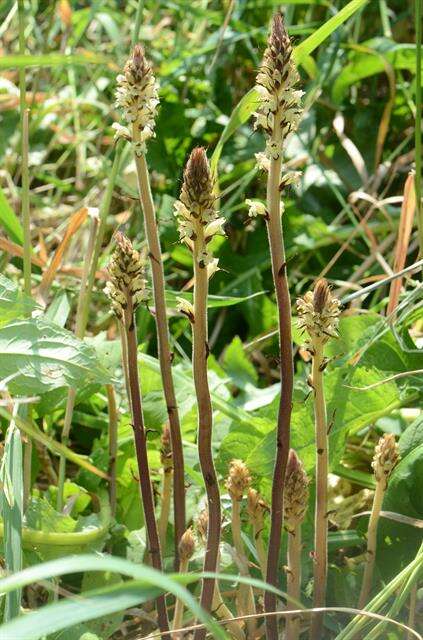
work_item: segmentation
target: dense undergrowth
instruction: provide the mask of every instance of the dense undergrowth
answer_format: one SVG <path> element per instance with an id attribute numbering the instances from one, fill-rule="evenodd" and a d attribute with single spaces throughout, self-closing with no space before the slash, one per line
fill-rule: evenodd
<path id="1" fill-rule="evenodd" d="M 271 19 L 278 7 L 273 2 L 92 2 L 5 2 L 1 6 L 0 109 L 0 351 L 2 452 L 0 509 L 2 638 L 81 640 L 157 637 L 169 618 L 175 629 L 204 622 L 212 637 L 262 638 L 354 639 L 421 637 L 421 533 L 423 518 L 422 319 L 421 258 L 423 231 L 421 208 L 421 100 L 418 1 L 286 2 L 282 8 L 300 78 L 285 90 L 290 95 L 289 139 L 279 121 L 288 106 L 263 102 L 263 60 Z M 149 111 L 133 124 L 122 93 L 115 106 L 116 85 L 128 92 L 128 78 L 117 77 L 131 59 L 138 113 L 148 85 Z M 275 18 L 265 65 L 286 70 L 289 44 Z M 288 616 L 289 609 L 326 606 L 326 616 Z M 275 514 L 285 485 L 284 534 L 278 536 Z M 292 402 L 280 392 L 286 393 L 292 347 L 294 368 Z M 278 428 L 284 444 L 272 492 Z M 160 307 L 161 261 L 167 314 Z M 281 205 L 285 256 L 277 236 Z M 214 619 L 230 620 L 219 627 L 199 606 L 199 601 Z M 155 104 L 154 76 L 159 82 L 159 105 Z M 179 422 L 183 459 L 177 457 Z M 153 243 L 157 216 L 160 247 Z M 220 576 L 217 590 L 212 574 L 215 567 Z M 320 461 L 328 449 L 328 470 Z M 316 491 L 323 500 L 315 513 Z M 141 42 L 151 70 L 137 47 Z"/>

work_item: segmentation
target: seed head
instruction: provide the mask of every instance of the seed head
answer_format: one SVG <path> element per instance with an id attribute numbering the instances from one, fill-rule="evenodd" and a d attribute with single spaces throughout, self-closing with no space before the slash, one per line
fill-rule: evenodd
<path id="1" fill-rule="evenodd" d="M 298 323 L 299 328 L 307 332 L 312 343 L 318 342 L 322 345 L 326 343 L 331 337 L 338 337 L 337 328 L 339 320 L 340 310 L 340 301 L 332 296 L 331 292 L 326 280 L 322 279 L 316 283 L 313 293 L 312 291 L 307 292 L 304 297 L 297 300 Z"/>
<path id="2" fill-rule="evenodd" d="M 229 474 L 225 484 L 232 499 L 239 501 L 242 500 L 245 491 L 249 486 L 251 482 L 251 477 L 247 466 L 240 460 L 235 459 L 230 462 Z"/>
<path id="3" fill-rule="evenodd" d="M 195 540 L 192 528 L 190 526 L 184 533 L 181 537 L 179 544 L 179 556 L 182 561 L 188 561 L 192 556 L 195 550 Z"/>
<path id="4" fill-rule="evenodd" d="M 255 115 L 255 128 L 262 128 L 268 136 L 266 148 L 266 156 L 270 159 L 278 159 L 281 154 L 288 135 L 297 129 L 301 115 L 301 98 L 304 92 L 294 89 L 299 79 L 297 70 L 292 59 L 292 44 L 285 27 L 284 20 L 281 13 L 277 13 L 273 18 L 268 43 L 256 81 L 256 89 L 259 95 L 259 106 Z"/>
<path id="5" fill-rule="evenodd" d="M 161 440 L 161 448 L 160 452 L 161 462 L 165 473 L 172 471 L 173 467 L 173 460 L 171 442 L 170 429 L 168 424 L 164 424 Z"/>
<path id="6" fill-rule="evenodd" d="M 147 299 L 146 282 L 145 276 L 144 263 L 139 254 L 133 247 L 129 239 L 122 234 L 118 232 L 115 237 L 116 241 L 116 247 L 108 267 L 110 279 L 106 285 L 105 290 L 106 295 L 110 298 L 114 312 L 119 319 L 122 319 L 124 310 L 127 306 L 129 300 L 131 300 L 134 309 L 143 301 Z"/>
<path id="7" fill-rule="evenodd" d="M 132 54 L 125 64 L 124 73 L 117 75 L 116 106 L 122 109 L 126 121 L 137 129 L 137 133 L 134 137 L 135 151 L 138 156 L 146 153 L 146 141 L 154 136 L 155 119 L 159 102 L 158 93 L 158 84 L 154 76 L 150 65 L 145 56 L 142 46 L 138 44 L 134 48 Z M 121 128 L 116 131 L 125 138 L 130 131 Z"/>
<path id="8" fill-rule="evenodd" d="M 196 254 L 195 258 L 200 265 L 205 267 L 213 263 L 215 259 L 206 246 L 216 234 L 223 234 L 224 218 L 219 218 L 218 213 L 215 208 L 214 183 L 204 148 L 198 147 L 192 151 L 184 172 L 184 178 L 179 200 L 175 204 L 175 213 L 178 223 L 180 238 Z"/>
<path id="9" fill-rule="evenodd" d="M 378 443 L 375 448 L 375 452 L 372 463 L 372 468 L 373 468 L 376 481 L 384 480 L 386 488 L 388 479 L 392 471 L 400 459 L 398 445 L 395 440 L 395 436 L 392 434 L 386 434 L 380 438 Z"/>
<path id="10" fill-rule="evenodd" d="M 292 531 L 303 519 L 307 510 L 309 493 L 309 480 L 302 464 L 294 450 L 290 448 L 285 478 L 284 515 L 286 528 Z"/>

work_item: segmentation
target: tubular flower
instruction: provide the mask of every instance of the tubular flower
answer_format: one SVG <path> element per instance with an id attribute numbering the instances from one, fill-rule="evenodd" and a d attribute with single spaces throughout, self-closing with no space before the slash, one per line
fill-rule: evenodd
<path id="1" fill-rule="evenodd" d="M 375 452 L 372 464 L 376 481 L 379 481 L 385 479 L 386 485 L 389 476 L 399 460 L 399 453 L 398 444 L 396 443 L 394 434 L 386 434 L 381 437 L 375 448 Z"/>
<path id="2" fill-rule="evenodd" d="M 129 124 L 136 128 L 138 134 L 133 137 L 135 152 L 138 156 L 145 154 L 147 140 L 154 137 L 155 119 L 159 102 L 158 93 L 158 85 L 149 63 L 146 59 L 142 48 L 139 44 L 134 47 L 131 57 L 127 61 L 124 68 L 124 73 L 117 75 L 116 106 L 122 109 L 125 118 Z M 115 127 L 117 137 L 121 136 L 128 139 L 129 130 L 122 127 Z"/>
<path id="3" fill-rule="evenodd" d="M 285 479 L 284 516 L 285 520 L 285 524 L 288 530 L 293 530 L 304 518 L 308 506 L 309 488 L 309 480 L 302 464 L 294 450 L 290 449 Z"/>
<path id="4" fill-rule="evenodd" d="M 247 466 L 240 460 L 235 459 L 230 462 L 229 474 L 225 484 L 230 496 L 235 500 L 240 501 L 251 482 L 251 477 Z"/>
<path id="5" fill-rule="evenodd" d="M 331 337 L 337 337 L 337 328 L 339 320 L 340 310 L 340 301 L 332 296 L 331 292 L 326 280 L 322 279 L 316 283 L 313 293 L 312 291 L 307 292 L 304 297 L 297 300 L 298 323 L 298 327 L 308 333 L 312 343 L 317 341 L 323 346 Z"/>
<path id="6" fill-rule="evenodd" d="M 180 238 L 195 254 L 195 258 L 202 268 L 212 264 L 216 261 L 206 245 L 218 234 L 223 234 L 223 226 L 225 219 L 220 217 L 215 208 L 214 183 L 204 148 L 196 148 L 192 151 L 184 172 L 184 178 L 179 200 L 175 202 L 175 215 L 177 219 Z"/>
<path id="7" fill-rule="evenodd" d="M 129 239 L 120 233 L 116 233 L 116 248 L 108 267 L 110 279 L 106 285 L 105 290 L 106 295 L 110 298 L 114 312 L 119 319 L 123 319 L 123 314 L 130 298 L 134 308 L 148 298 L 145 275 L 144 263 L 139 254 L 133 247 Z"/>
<path id="8" fill-rule="evenodd" d="M 282 153 L 287 136 L 298 128 L 302 111 L 300 102 L 303 92 L 295 89 L 299 76 L 294 62 L 292 58 L 292 45 L 281 13 L 277 13 L 273 19 L 267 46 L 259 72 L 256 79 L 256 90 L 259 95 L 259 105 L 255 115 L 255 129 L 262 128 L 268 136 L 265 155 L 269 159 L 278 159 Z M 267 168 L 263 159 L 260 163 L 262 167 Z"/>

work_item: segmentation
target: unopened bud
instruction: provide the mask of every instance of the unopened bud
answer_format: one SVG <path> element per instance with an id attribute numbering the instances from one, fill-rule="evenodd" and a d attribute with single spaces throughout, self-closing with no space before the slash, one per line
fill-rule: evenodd
<path id="1" fill-rule="evenodd" d="M 340 312 L 340 301 L 332 296 L 330 289 L 326 280 L 322 279 L 317 282 L 313 291 L 308 291 L 302 298 L 297 299 L 298 326 L 300 329 L 307 332 L 310 338 L 312 343 L 317 341 L 322 345 L 326 343 L 330 338 L 338 336 L 337 329 Z"/>
<path id="2" fill-rule="evenodd" d="M 309 480 L 302 464 L 294 450 L 290 448 L 285 478 L 284 511 L 285 524 L 288 530 L 293 530 L 297 525 L 301 523 L 305 515 L 308 506 L 309 490 Z"/>
<path id="3" fill-rule="evenodd" d="M 161 449 L 160 453 L 161 461 L 165 473 L 171 471 L 173 467 L 173 460 L 171 442 L 170 429 L 168 424 L 165 424 L 163 430 L 161 438 Z"/>
<path id="4" fill-rule="evenodd" d="M 195 540 L 192 528 L 190 526 L 184 533 L 181 537 L 179 544 L 179 554 L 181 561 L 187 561 L 191 558 L 194 553 L 195 549 Z"/>
<path id="5" fill-rule="evenodd" d="M 251 477 L 247 466 L 240 460 L 235 459 L 230 462 L 229 474 L 225 484 L 231 497 L 235 500 L 240 501 L 251 482 Z"/>
<path id="6" fill-rule="evenodd" d="M 386 488 L 388 479 L 393 469 L 400 459 L 398 445 L 396 442 L 394 434 L 386 434 L 380 438 L 375 448 L 375 452 L 372 463 L 372 468 L 373 468 L 376 481 L 384 480 Z"/>

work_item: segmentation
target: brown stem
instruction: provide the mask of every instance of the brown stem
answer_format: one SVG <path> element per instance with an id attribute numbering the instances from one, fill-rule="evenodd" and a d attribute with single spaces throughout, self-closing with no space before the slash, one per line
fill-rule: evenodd
<path id="1" fill-rule="evenodd" d="M 207 372 L 208 347 L 207 314 L 208 279 L 207 268 L 198 264 L 199 247 L 203 247 L 202 230 L 200 227 L 194 248 L 194 312 L 193 335 L 193 374 L 198 407 L 198 448 L 200 465 L 205 484 L 208 506 L 208 523 L 207 538 L 204 562 L 204 571 L 211 572 L 216 572 L 218 560 L 221 524 L 221 511 L 219 485 L 213 461 L 212 442 L 212 409 Z M 215 580 L 211 578 L 205 578 L 202 583 L 200 605 L 207 611 L 211 611 L 213 599 Z M 206 632 L 204 628 L 195 630 L 194 640 L 203 640 Z"/>
<path id="2" fill-rule="evenodd" d="M 297 524 L 293 531 L 289 531 L 288 536 L 288 562 L 287 585 L 287 594 L 292 598 L 300 601 L 301 587 L 301 524 Z M 286 628 L 285 632 L 286 640 L 298 640 L 300 632 L 300 617 L 288 616 L 286 623 Z M 293 609 L 297 608 L 292 602 L 287 601 L 287 609 Z"/>
<path id="3" fill-rule="evenodd" d="M 169 420 L 174 470 L 174 488 L 173 495 L 175 526 L 175 570 L 178 570 L 179 558 L 178 545 L 186 527 L 184 464 L 183 450 L 181 432 L 171 367 L 172 355 L 170 349 L 165 297 L 165 284 L 160 243 L 149 179 L 147 163 L 144 156 L 136 157 L 136 164 L 140 199 L 144 216 L 152 275 L 156 325 L 158 344 L 158 351 L 163 387 Z M 133 135 L 135 141 L 140 132 L 134 127 Z"/>
<path id="4" fill-rule="evenodd" d="M 113 385 L 107 384 L 106 389 L 108 404 L 109 426 L 109 463 L 108 467 L 109 483 L 109 498 L 112 518 L 115 516 L 116 508 L 116 469 L 117 447 L 118 414 L 117 410 L 115 393 Z"/>
<path id="5" fill-rule="evenodd" d="M 127 342 L 128 376 L 134 437 L 137 458 L 140 487 L 149 550 L 152 565 L 156 570 L 162 571 L 162 562 L 159 537 L 155 516 L 154 500 L 148 460 L 146 436 L 142 408 L 138 370 L 137 353 L 137 343 L 135 318 L 131 295 L 127 295 L 127 305 L 124 312 L 125 337 Z M 156 600 L 158 619 L 158 625 L 166 640 L 170 640 L 169 627 L 165 596 L 161 595 Z"/>
<path id="6" fill-rule="evenodd" d="M 161 501 L 161 508 L 158 525 L 161 549 L 165 549 L 166 545 L 166 536 L 170 510 L 172 487 L 172 482 L 173 476 L 172 469 L 163 469 L 163 477 Z"/>
<path id="7" fill-rule="evenodd" d="M 278 567 L 283 524 L 283 508 L 284 482 L 289 450 L 293 384 L 293 359 L 291 329 L 291 307 L 287 276 L 281 216 L 280 194 L 279 189 L 281 166 L 281 158 L 271 160 L 267 185 L 267 196 L 268 214 L 267 227 L 278 313 L 280 357 L 281 391 L 277 423 L 276 454 L 273 476 L 271 504 L 271 522 L 268 549 L 266 581 L 274 587 L 278 587 Z M 268 640 L 278 640 L 277 618 L 269 615 L 266 619 L 266 631 Z M 267 591 L 264 600 L 266 612 L 276 611 L 276 595 Z M 280 135 L 275 125 L 274 134 L 276 141 Z"/>
<path id="8" fill-rule="evenodd" d="M 327 515 L 328 452 L 327 421 L 323 382 L 323 347 L 319 340 L 312 344 L 314 351 L 312 370 L 312 383 L 314 395 L 315 427 L 316 449 L 317 453 L 316 462 L 316 487 L 314 549 L 314 571 L 313 608 L 325 607 L 326 595 L 327 569 L 327 538 L 328 534 Z M 312 617 L 310 633 L 310 640 L 319 640 L 321 637 L 324 618 L 323 614 L 317 614 Z"/>
<path id="9" fill-rule="evenodd" d="M 232 534 L 234 546 L 237 553 L 240 574 L 246 577 L 250 577 L 248 566 L 248 560 L 245 554 L 241 533 L 241 524 L 240 501 L 232 496 L 232 509 L 231 514 Z M 241 615 L 255 614 L 256 610 L 253 590 L 251 586 L 246 584 L 241 584 L 238 588 L 240 606 L 242 610 Z M 253 618 L 246 621 L 248 633 L 246 638 L 250 639 L 254 639 L 257 627 L 257 620 Z"/>

